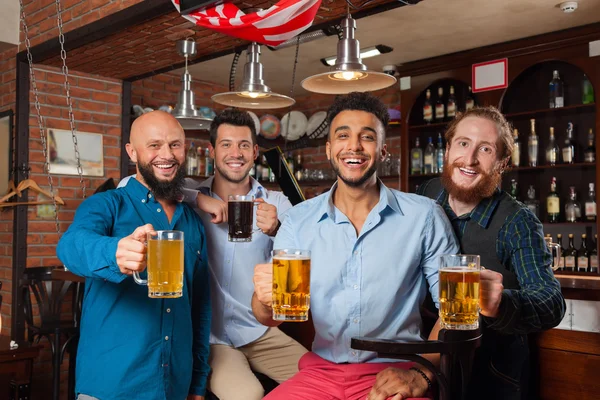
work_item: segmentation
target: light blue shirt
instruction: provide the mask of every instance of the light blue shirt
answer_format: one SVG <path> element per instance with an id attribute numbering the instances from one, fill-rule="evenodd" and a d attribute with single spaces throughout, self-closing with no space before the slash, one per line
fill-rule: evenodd
<path id="1" fill-rule="evenodd" d="M 380 182 L 380 198 L 378 204 L 371 210 L 358 236 L 349 219 L 332 203 L 337 184 L 328 192 L 297 205 L 288 211 L 275 239 L 274 249 L 294 248 L 311 250 L 311 311 L 316 334 L 311 350 L 321 357 L 334 363 L 385 362 L 393 360 L 377 358 L 375 353 L 353 350 L 350 346 L 351 337 L 362 337 L 421 341 L 421 318 L 419 307 L 425 298 L 428 285 L 434 301 L 438 305 L 438 259 L 441 254 L 457 254 L 459 247 L 451 226 L 443 210 L 431 199 L 390 189 Z"/>
<path id="2" fill-rule="evenodd" d="M 256 219 L 254 217 L 254 231 L 251 242 L 228 242 L 228 223 L 214 224 L 210 222 L 211 216 L 198 210 L 207 234 L 208 260 L 211 283 L 211 300 L 213 308 L 211 330 L 210 343 L 229 345 L 237 348 L 253 342 L 264 334 L 268 328 L 256 320 L 251 308 L 251 301 L 254 290 L 253 280 L 254 266 L 260 263 L 265 263 L 270 260 L 273 247 L 273 238 L 257 230 Z M 277 207 L 279 221 L 292 205 L 282 192 L 266 190 L 256 179 L 251 178 L 252 187 L 248 194 L 263 199 L 268 203 Z M 186 182 L 186 188 L 191 189 L 196 188 L 201 192 L 214 198 L 226 201 L 211 191 L 213 176 L 195 187 L 191 182 Z"/>

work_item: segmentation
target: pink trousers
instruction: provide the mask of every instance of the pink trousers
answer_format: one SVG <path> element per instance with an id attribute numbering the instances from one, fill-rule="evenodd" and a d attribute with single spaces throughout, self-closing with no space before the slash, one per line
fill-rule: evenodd
<path id="1" fill-rule="evenodd" d="M 299 360 L 299 372 L 290 379 L 281 384 L 267 396 L 264 400 L 365 400 L 375 382 L 377 373 L 389 367 L 408 369 L 414 364 L 410 362 L 392 363 L 337 364 L 326 360 L 309 351 Z M 426 398 L 413 398 L 412 400 L 429 400 Z"/>

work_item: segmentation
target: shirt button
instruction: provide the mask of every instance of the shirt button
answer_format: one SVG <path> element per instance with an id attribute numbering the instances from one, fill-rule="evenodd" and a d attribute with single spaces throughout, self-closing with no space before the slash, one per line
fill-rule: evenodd
<path id="1" fill-rule="evenodd" d="M 354 356 L 356 356 L 356 351 L 352 351 L 351 354 Z"/>
<path id="2" fill-rule="evenodd" d="M 201 252 L 199 251 L 197 251 L 197 254 L 201 254 Z"/>
<path id="3" fill-rule="evenodd" d="M 170 313 L 171 311 L 170 307 L 169 309 L 168 307 L 166 310 L 167 313 Z"/>
<path id="4" fill-rule="evenodd" d="M 157 208 L 157 212 L 159 212 L 160 214 L 161 210 L 160 208 L 159 208 Z"/>
<path id="5" fill-rule="evenodd" d="M 353 287 L 355 290 L 358 290 L 359 286 L 355 284 Z"/>
<path id="6" fill-rule="evenodd" d="M 358 251 L 354 251 L 354 255 L 358 255 L 359 252 Z"/>
<path id="7" fill-rule="evenodd" d="M 144 203 L 147 201 L 144 199 L 142 199 L 141 202 Z"/>
<path id="8" fill-rule="evenodd" d="M 227 263 L 230 263 L 230 260 L 226 260 Z"/>
<path id="9" fill-rule="evenodd" d="M 357 319 L 356 317 L 353 321 L 354 323 L 358 323 L 359 321 L 358 317 Z"/>
<path id="10" fill-rule="evenodd" d="M 169 339 L 169 337 L 167 336 L 165 336 L 165 341 L 168 341 Z"/>
<path id="11" fill-rule="evenodd" d="M 148 197 L 151 198 L 152 198 L 152 194 L 149 194 Z"/>

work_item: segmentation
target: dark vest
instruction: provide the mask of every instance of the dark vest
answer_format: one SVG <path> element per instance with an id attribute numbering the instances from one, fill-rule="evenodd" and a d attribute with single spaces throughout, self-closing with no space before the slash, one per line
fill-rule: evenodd
<path id="1" fill-rule="evenodd" d="M 488 224 L 488 228 L 484 228 L 471 218 L 467 223 L 467 226 L 460 242 L 461 253 L 466 254 L 479 254 L 481 265 L 487 269 L 497 271 L 503 275 L 503 284 L 506 289 L 519 289 L 520 287 L 515 273 L 510 265 L 503 265 L 497 255 L 496 244 L 498 233 L 508 217 L 515 214 L 522 206 L 509 195 L 502 191 L 499 203 L 494 211 Z M 423 194 L 436 201 L 443 189 L 440 178 L 435 178 L 423 184 L 424 186 Z"/>

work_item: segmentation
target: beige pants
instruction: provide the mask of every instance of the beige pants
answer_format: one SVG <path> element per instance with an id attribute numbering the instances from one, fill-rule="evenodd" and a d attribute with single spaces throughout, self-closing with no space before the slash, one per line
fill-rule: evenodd
<path id="1" fill-rule="evenodd" d="M 221 400 L 260 400 L 264 395 L 263 387 L 253 374 L 253 370 L 261 373 L 280 383 L 288 379 L 298 372 L 298 361 L 307 351 L 303 346 L 276 328 L 269 328 L 262 337 L 251 343 L 239 348 L 223 345 L 211 345 L 210 350 L 209 363 L 212 369 L 209 379 L 209 389 Z"/>

